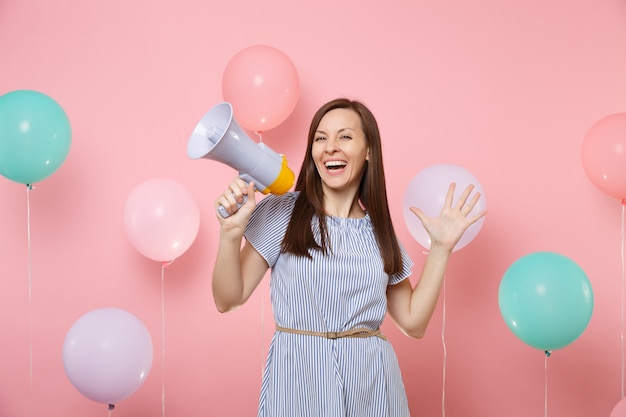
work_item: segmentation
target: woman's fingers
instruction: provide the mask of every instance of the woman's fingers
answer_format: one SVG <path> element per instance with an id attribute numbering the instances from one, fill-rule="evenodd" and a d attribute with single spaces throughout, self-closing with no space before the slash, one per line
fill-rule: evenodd
<path id="1" fill-rule="evenodd" d="M 250 185 L 237 176 L 229 185 L 224 192 L 220 195 L 216 201 L 216 208 L 222 207 L 226 212 L 231 214 L 237 211 L 238 206 L 244 202 L 244 196 L 248 194 L 248 186 Z"/>
<path id="2" fill-rule="evenodd" d="M 459 198 L 457 202 L 456 208 L 462 211 L 462 210 L 465 206 L 470 195 L 474 188 L 474 184 L 470 184 L 469 186 L 465 188 L 465 189 Z"/>
<path id="3" fill-rule="evenodd" d="M 477 192 L 472 195 L 472 191 L 475 189 L 475 185 L 471 184 L 466 187 L 454 206 L 454 195 L 456 188 L 456 183 L 450 183 L 447 193 L 444 206 L 442 208 L 442 212 L 453 208 L 457 210 L 467 217 L 469 214 L 476 206 L 481 197 L 481 193 Z M 423 221 L 424 213 L 417 208 L 411 206 L 410 210 L 415 214 Z M 478 218 L 482 217 L 482 212 L 477 215 Z"/>

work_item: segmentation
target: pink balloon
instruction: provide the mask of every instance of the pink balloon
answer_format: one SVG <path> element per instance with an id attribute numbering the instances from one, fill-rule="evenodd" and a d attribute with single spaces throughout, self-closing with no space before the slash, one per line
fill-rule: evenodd
<path id="1" fill-rule="evenodd" d="M 259 132 L 270 130 L 283 122 L 291 113 L 295 107 L 299 94 L 299 79 L 296 67 L 286 54 L 273 47 L 261 45 L 257 45 L 243 49 L 231 58 L 224 71 L 222 83 L 223 99 L 232 104 L 235 118 L 240 125 L 252 131 Z"/>
<path id="2" fill-rule="evenodd" d="M 626 417 L 626 398 L 622 398 L 615 406 L 611 412 L 609 417 Z"/>
<path id="3" fill-rule="evenodd" d="M 584 169 L 593 184 L 608 195 L 621 200 L 626 199 L 626 113 L 615 113 L 601 119 L 590 128 L 584 139 L 582 147 L 582 161 Z"/>
<path id="4" fill-rule="evenodd" d="M 127 199 L 124 211 L 124 222 L 127 236 L 133 246 L 142 254 L 150 259 L 162 262 L 169 262 L 179 257 L 189 248 L 196 238 L 199 228 L 200 212 L 191 194 L 183 187 L 175 181 L 168 179 L 152 179 L 142 183 L 133 190 Z"/>
<path id="5" fill-rule="evenodd" d="M 405 222 L 409 230 L 418 243 L 426 249 L 430 249 L 430 237 L 417 216 L 410 211 L 410 207 L 420 208 L 427 216 L 434 217 L 438 216 L 444 205 L 448 189 L 452 182 L 456 183 L 454 202 L 458 199 L 467 186 L 474 184 L 474 192 L 480 192 L 481 196 L 478 202 L 471 212 L 469 216 L 477 214 L 486 209 L 486 203 L 485 194 L 479 181 L 468 171 L 462 167 L 450 164 L 440 164 L 428 167 L 417 174 L 412 180 L 406 190 L 403 205 L 403 210 Z M 464 247 L 476 237 L 482 227 L 485 218 L 483 217 L 467 229 L 453 250 L 456 251 Z"/>
<path id="6" fill-rule="evenodd" d="M 153 357 L 153 348 L 151 336 L 144 324 L 129 312 L 116 308 L 102 308 L 85 314 L 72 325 L 65 338 L 63 348 L 63 361 L 66 374 L 73 386 L 82 394 L 93 401 L 113 405 L 129 397 L 144 383 L 151 369 Z"/>

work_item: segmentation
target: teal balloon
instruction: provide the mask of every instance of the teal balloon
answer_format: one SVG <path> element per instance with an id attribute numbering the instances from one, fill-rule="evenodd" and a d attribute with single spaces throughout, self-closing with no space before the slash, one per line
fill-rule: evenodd
<path id="1" fill-rule="evenodd" d="M 0 96 L 0 174 L 13 181 L 24 184 L 32 184 L 48 177 L 60 167 L 67 157 L 71 143 L 71 128 L 67 115 L 61 106 L 53 99 L 47 95 L 36 91 L 28 90 L 16 90 Z"/>
<path id="2" fill-rule="evenodd" d="M 585 272 L 573 261 L 567 257 L 557 253 L 547 252 L 537 252 L 525 256 L 514 262 L 504 274 L 499 287 L 499 307 L 503 318 L 509 328 L 517 337 L 530 346 L 546 351 L 557 350 L 570 344 L 582 334 L 591 319 L 594 302 L 593 290 Z"/>

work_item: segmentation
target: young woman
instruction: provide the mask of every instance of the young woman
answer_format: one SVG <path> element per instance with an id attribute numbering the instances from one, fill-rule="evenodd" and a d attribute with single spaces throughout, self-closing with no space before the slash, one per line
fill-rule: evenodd
<path id="1" fill-rule="evenodd" d="M 213 295 L 218 311 L 225 312 L 236 308 L 247 301 L 266 273 L 271 267 L 271 299 L 277 328 L 271 342 L 262 384 L 258 416 L 309 416 L 342 417 L 387 416 L 400 417 L 409 415 L 407 399 L 395 352 L 379 329 L 387 311 L 404 334 L 418 339 L 423 336 L 436 306 L 449 256 L 467 228 L 486 214 L 469 215 L 480 196 L 469 187 L 453 202 L 455 184 L 450 184 L 445 205 L 437 218 L 428 217 L 418 208 L 411 208 L 429 233 L 432 243 L 417 285 L 413 287 L 409 279 L 413 263 L 396 238 L 388 206 L 379 129 L 372 113 L 361 102 L 340 98 L 325 104 L 316 112 L 311 123 L 305 157 L 294 191 L 280 196 L 269 195 L 256 205 L 253 186 L 236 177 L 214 204 L 223 207 L 232 215 L 226 218 L 216 214 L 221 226 L 218 251 L 213 274 Z M 248 200 L 237 210 L 237 203 L 244 202 L 244 194 Z"/>

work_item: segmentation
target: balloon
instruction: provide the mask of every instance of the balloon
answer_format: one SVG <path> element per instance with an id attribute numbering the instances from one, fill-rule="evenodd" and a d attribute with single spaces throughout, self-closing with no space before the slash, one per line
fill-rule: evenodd
<path id="1" fill-rule="evenodd" d="M 126 202 L 124 210 L 124 222 L 127 236 L 133 246 L 143 255 L 153 260 L 164 262 L 172 261 L 184 253 L 194 241 L 198 233 L 200 218 L 199 210 L 191 194 L 183 187 L 175 181 L 168 179 L 153 179 L 144 182 L 137 186 L 130 194 Z"/>
<path id="2" fill-rule="evenodd" d="M 546 351 L 550 351 L 562 348 L 570 344 L 580 336 L 589 323 L 592 314 L 594 297 L 591 285 L 584 271 L 572 260 L 560 254 L 549 252 L 536 252 L 520 258 L 509 267 L 502 278 L 499 289 L 499 305 L 501 314 L 507 325 L 517 337 L 530 346 Z"/>
<path id="3" fill-rule="evenodd" d="M 273 47 L 262 45 L 256 45 L 243 49 L 230 59 L 224 71 L 222 83 L 222 89 L 224 100 L 233 104 L 235 118 L 241 126 L 256 132 L 267 131 L 282 123 L 291 113 L 295 107 L 299 94 L 299 79 L 296 67 L 283 52 Z"/>
<path id="4" fill-rule="evenodd" d="M 29 90 L 16 90 L 0 96 L 0 174 L 13 181 L 24 184 L 32 184 L 42 180 L 54 173 L 66 159 L 71 143 L 71 129 L 67 115 L 57 102 L 50 97 L 42 93 Z"/>
<path id="5" fill-rule="evenodd" d="M 601 119 L 590 128 L 584 139 L 582 147 L 582 161 L 584 169 L 592 183 L 602 191 L 612 197 L 622 200 L 626 199 L 626 113 L 615 113 Z"/>
<path id="6" fill-rule="evenodd" d="M 611 412 L 609 417 L 626 417 L 626 398 L 622 398 L 615 406 Z"/>
<path id="7" fill-rule="evenodd" d="M 153 348 L 151 336 L 144 324 L 129 312 L 116 308 L 102 308 L 87 313 L 81 317 L 72 325 L 65 338 L 63 348 L 63 364 L 68 379 L 81 394 L 94 401 L 107 404 L 115 404 L 129 397 L 144 383 L 151 369 L 153 357 Z"/>
<path id="8" fill-rule="evenodd" d="M 444 205 L 448 189 L 452 182 L 456 183 L 454 199 L 458 199 L 467 186 L 474 184 L 474 192 L 478 192 L 482 195 L 469 215 L 475 215 L 486 209 L 486 203 L 485 194 L 479 181 L 468 171 L 462 167 L 450 164 L 439 164 L 427 167 L 418 173 L 409 184 L 405 193 L 403 204 L 403 210 L 405 222 L 412 235 L 424 248 L 429 249 L 431 244 L 430 237 L 419 219 L 409 208 L 414 207 L 420 208 L 427 216 L 434 217 L 438 216 Z M 456 251 L 464 247 L 474 239 L 482 227 L 485 218 L 483 217 L 469 227 L 465 232 L 452 251 Z"/>

